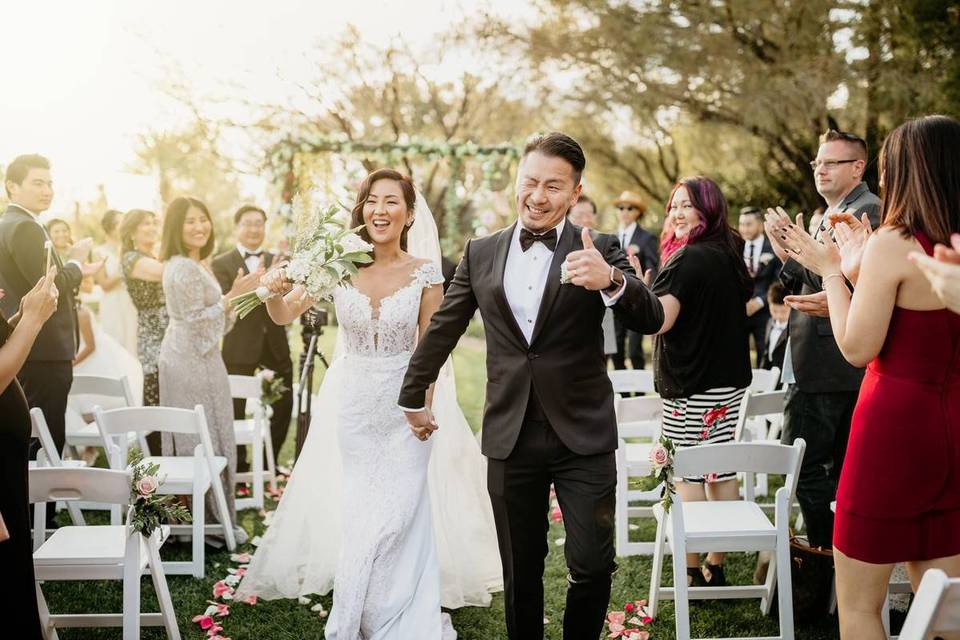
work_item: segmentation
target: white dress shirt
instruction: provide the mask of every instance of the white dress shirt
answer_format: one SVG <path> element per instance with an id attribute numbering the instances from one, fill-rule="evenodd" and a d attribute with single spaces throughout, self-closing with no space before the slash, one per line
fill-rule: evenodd
<path id="1" fill-rule="evenodd" d="M 244 259 L 248 272 L 252 272 L 256 270 L 260 261 L 263 256 L 248 256 L 249 250 L 239 243 L 236 246 L 241 255 Z M 263 253 L 262 246 L 252 250 L 255 252 Z"/>
<path id="2" fill-rule="evenodd" d="M 624 228 L 619 228 L 618 237 L 620 241 L 621 248 L 626 252 L 627 249 L 637 228 L 637 223 L 635 222 Z"/>
<path id="3" fill-rule="evenodd" d="M 767 348 L 768 348 L 768 356 L 772 358 L 776 346 L 780 337 L 787 328 L 787 321 L 781 322 L 774 321 L 769 337 Z"/>
<path id="4" fill-rule="evenodd" d="M 764 239 L 764 235 L 760 234 L 754 239 L 745 243 L 743 254 L 745 263 L 754 275 L 759 271 L 760 265 L 760 257 L 763 251 Z M 753 246 L 752 263 L 750 262 L 751 254 L 751 245 Z"/>

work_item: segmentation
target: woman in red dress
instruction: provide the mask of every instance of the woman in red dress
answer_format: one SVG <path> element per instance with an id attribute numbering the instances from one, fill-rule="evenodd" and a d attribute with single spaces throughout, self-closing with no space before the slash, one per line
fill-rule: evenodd
<path id="1" fill-rule="evenodd" d="M 823 276 L 833 332 L 842 353 L 851 364 L 867 367 L 852 421 L 848 449 L 838 488 L 834 541 L 841 637 L 866 640 L 885 638 L 880 613 L 894 563 L 904 562 L 915 590 L 925 569 L 937 567 L 953 577 L 960 576 L 960 315 L 946 309 L 922 273 L 907 257 L 914 250 L 932 254 L 935 242 L 946 243 L 960 228 L 960 122 L 943 116 L 929 116 L 902 124 L 886 138 L 879 158 L 880 182 L 883 192 L 882 226 L 872 234 L 865 218 L 862 223 L 846 213 L 830 216 L 836 242 L 818 243 L 796 225 L 782 224 L 781 239 L 802 264 Z M 857 286 L 852 296 L 846 280 Z"/>

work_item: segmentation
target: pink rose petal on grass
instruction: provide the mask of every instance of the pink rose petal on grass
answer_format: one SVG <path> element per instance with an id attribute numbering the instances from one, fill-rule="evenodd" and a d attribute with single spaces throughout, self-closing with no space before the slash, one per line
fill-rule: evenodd
<path id="1" fill-rule="evenodd" d="M 211 616 L 203 615 L 197 615 L 192 618 L 193 622 L 198 624 L 202 630 L 206 630 L 211 628 L 214 624 L 213 618 Z"/>
<path id="2" fill-rule="evenodd" d="M 220 598 L 228 595 L 232 597 L 232 591 L 231 587 L 226 584 L 223 580 L 216 582 L 213 588 L 213 598 Z"/>
<path id="3" fill-rule="evenodd" d="M 242 564 L 246 564 L 250 562 L 252 558 L 249 553 L 241 553 L 239 554 L 232 554 L 230 557 L 230 561 Z"/>
<path id="4" fill-rule="evenodd" d="M 612 625 L 614 624 L 623 625 L 625 621 L 626 617 L 625 613 L 621 611 L 614 611 L 608 613 L 607 618 L 607 622 Z"/>
<path id="5" fill-rule="evenodd" d="M 243 602 L 249 605 L 256 605 L 257 603 L 257 596 L 255 595 L 251 595 L 244 599 Z"/>
<path id="6" fill-rule="evenodd" d="M 208 600 L 207 602 L 211 605 L 216 609 L 214 613 L 220 617 L 228 616 L 230 613 L 230 605 L 224 603 L 216 602 Z"/>
<path id="7" fill-rule="evenodd" d="M 214 623 L 207 631 L 208 638 L 209 637 L 217 636 L 224 628 L 218 624 Z"/>

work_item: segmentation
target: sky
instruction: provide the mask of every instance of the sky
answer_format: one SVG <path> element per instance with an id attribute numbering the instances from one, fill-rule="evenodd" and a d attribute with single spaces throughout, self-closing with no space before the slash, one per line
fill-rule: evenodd
<path id="1" fill-rule="evenodd" d="M 2 11 L 4 27 L 3 97 L 0 101 L 0 165 L 23 153 L 40 153 L 51 159 L 56 192 L 51 214 L 71 212 L 75 202 L 95 199 L 99 185 L 104 185 L 111 208 L 157 207 L 156 179 L 131 173 L 137 131 L 175 127 L 181 115 L 160 87 L 172 69 L 201 92 L 219 90 L 228 83 L 235 97 L 262 98 L 289 93 L 295 79 L 311 77 L 303 56 L 319 41 L 333 38 L 351 24 L 359 28 L 365 40 L 382 43 L 399 34 L 415 46 L 425 46 L 443 29 L 483 10 L 506 16 L 521 15 L 525 8 L 515 0 L 353 0 L 195 1 L 169 0 L 159 3 L 100 0 L 64 2 L 35 0 L 8 4 Z M 447 71 L 453 73 L 462 62 L 451 58 Z M 245 188 L 256 196 L 257 183 L 245 182 Z"/>

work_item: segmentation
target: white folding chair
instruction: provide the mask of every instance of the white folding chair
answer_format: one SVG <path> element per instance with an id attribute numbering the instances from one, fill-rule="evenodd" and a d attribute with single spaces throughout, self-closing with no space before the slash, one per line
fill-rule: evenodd
<path id="1" fill-rule="evenodd" d="M 735 428 L 735 441 L 771 441 L 778 442 L 782 426 L 786 395 L 786 390 L 759 392 L 748 389 L 745 393 L 739 408 L 738 422 Z M 768 495 L 768 474 L 757 473 L 755 487 L 742 486 L 742 492 L 751 491 L 756 495 L 764 496 Z M 753 500 L 755 495 L 750 494 L 748 499 Z M 772 509 L 773 505 L 769 504 L 764 507 Z"/>
<path id="2" fill-rule="evenodd" d="M 772 604 L 775 578 L 778 595 L 780 632 L 776 640 L 792 640 L 794 636 L 789 545 L 789 513 L 805 445 L 801 438 L 791 446 L 772 443 L 729 443 L 678 448 L 673 461 L 673 472 L 676 477 L 704 475 L 710 473 L 745 472 L 748 485 L 753 483 L 753 473 L 786 474 L 785 486 L 776 491 L 774 522 L 751 500 L 686 502 L 677 494 L 668 515 L 659 504 L 653 508 L 658 524 L 649 598 L 649 614 L 655 618 L 659 599 L 675 599 L 676 640 L 690 640 L 689 599 L 725 599 L 760 598 L 761 612 L 768 614 Z M 687 587 L 687 553 L 760 551 L 774 551 L 764 585 L 711 587 Z M 660 587 L 664 557 L 668 552 L 673 554 L 674 587 Z"/>
<path id="3" fill-rule="evenodd" d="M 899 640 L 926 640 L 933 635 L 960 632 L 960 578 L 949 578 L 941 569 L 930 569 L 925 572 L 903 625 L 899 636 Z"/>
<path id="4" fill-rule="evenodd" d="M 52 640 L 58 639 L 57 628 L 76 627 L 123 626 L 123 640 L 139 639 L 141 626 L 165 626 L 168 639 L 179 640 L 180 635 L 173 606 L 159 554 L 159 548 L 169 533 L 167 527 L 159 528 L 148 538 L 133 530 L 128 517 L 126 526 L 69 526 L 60 528 L 33 553 L 36 593 L 45 639 Z M 29 499 L 42 510 L 45 502 L 56 500 L 81 500 L 129 505 L 131 474 L 123 471 L 87 468 L 36 468 L 29 471 Z M 43 581 L 120 580 L 123 584 L 123 614 L 86 613 L 82 614 L 51 614 L 41 588 Z M 161 613 L 140 613 L 141 574 L 149 569 L 160 607 Z"/>
<path id="5" fill-rule="evenodd" d="M 619 441 L 616 453 L 617 470 L 615 534 L 617 554 L 621 556 L 638 555 L 653 555 L 654 542 L 629 542 L 630 518 L 652 516 L 652 506 L 630 506 L 631 502 L 653 502 L 659 500 L 662 484 L 648 491 L 629 488 L 630 478 L 649 477 L 652 470 L 649 455 L 651 448 L 660 435 L 662 419 L 662 399 L 657 396 L 641 396 L 628 398 L 618 397 L 615 404 Z"/>
<path id="6" fill-rule="evenodd" d="M 220 476 L 228 466 L 227 458 L 214 455 L 203 408 L 199 404 L 193 410 L 165 407 L 145 407 L 121 408 L 105 411 L 96 406 L 94 411 L 96 422 L 100 428 L 112 469 L 127 469 L 126 434 L 131 431 L 138 432 L 155 431 L 193 435 L 199 439 L 192 456 L 150 456 L 143 459 L 143 463 L 159 465 L 158 476 L 165 480 L 158 490 L 160 494 L 192 496 L 192 523 L 171 525 L 171 531 L 175 534 L 192 536 L 192 560 L 188 562 L 164 561 L 164 572 L 173 575 L 192 575 L 201 579 L 205 573 L 205 555 L 204 538 L 206 533 L 223 534 L 228 548 L 233 551 L 236 546 L 234 531 Z M 212 489 L 221 524 L 205 524 L 205 494 Z"/>
<path id="7" fill-rule="evenodd" d="M 134 397 L 126 376 L 112 377 L 93 375 L 74 375 L 67 403 L 76 411 L 78 416 L 92 412 L 93 407 L 98 406 L 106 410 L 123 407 L 135 407 L 141 404 Z M 101 447 L 104 441 L 95 422 L 86 423 L 83 417 L 67 422 L 66 442 L 69 447 Z M 131 434 L 131 440 L 137 442 L 144 456 L 151 454 L 146 441 L 146 433 L 141 432 L 136 434 Z"/>
<path id="8" fill-rule="evenodd" d="M 252 507 L 258 509 L 264 509 L 264 462 L 266 462 L 266 478 L 269 480 L 271 491 L 276 491 L 276 473 L 274 461 L 274 454 L 270 432 L 267 427 L 266 412 L 260 400 L 262 391 L 261 378 L 254 376 L 229 375 L 229 379 L 232 399 L 246 399 L 248 409 L 252 414 L 253 418 L 234 420 L 235 441 L 238 446 L 250 445 L 252 453 L 251 472 L 238 472 L 235 477 L 238 483 L 252 483 L 252 498 L 236 498 L 237 510 Z"/>
<path id="9" fill-rule="evenodd" d="M 769 369 L 752 369 L 752 380 L 749 389 L 755 392 L 762 392 L 773 391 L 777 389 L 780 382 L 780 369 L 776 367 Z"/>
<path id="10" fill-rule="evenodd" d="M 613 386 L 614 393 L 618 394 L 635 393 L 655 393 L 653 374 L 652 370 L 638 369 L 625 369 L 623 370 L 611 370 L 607 372 Z"/>
<path id="11" fill-rule="evenodd" d="M 37 455 L 37 459 L 29 464 L 30 468 L 46 467 L 75 468 L 80 468 L 88 466 L 83 460 L 63 460 L 55 445 L 44 416 L 41 409 L 36 407 L 30 410 L 31 424 L 31 437 L 40 440 L 41 449 Z M 66 507 L 70 516 L 72 523 L 77 526 L 86 525 L 80 506 L 72 502 L 67 503 L 57 503 L 58 508 Z M 39 541 L 35 540 L 35 546 L 45 538 L 46 530 L 41 528 L 42 534 Z M 46 516 L 45 512 L 41 514 L 39 522 L 46 522 Z"/>

